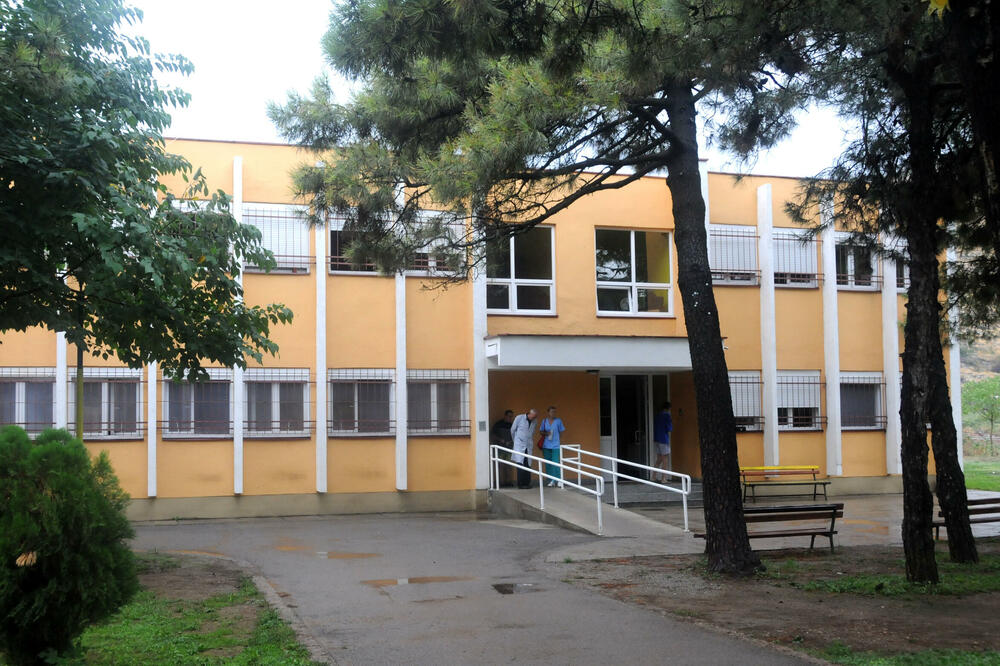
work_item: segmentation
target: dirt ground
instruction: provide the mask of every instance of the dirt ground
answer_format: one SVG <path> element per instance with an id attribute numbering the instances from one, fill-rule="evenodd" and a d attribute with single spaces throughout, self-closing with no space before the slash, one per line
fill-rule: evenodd
<path id="1" fill-rule="evenodd" d="M 623 601 L 651 607 L 688 619 L 798 649 L 821 650 L 839 641 L 855 650 L 890 654 L 949 648 L 975 651 L 1000 650 L 1000 592 L 956 596 L 931 594 L 892 597 L 878 594 L 873 588 L 871 595 L 809 591 L 795 587 L 812 580 L 827 580 L 853 573 L 902 573 L 902 551 L 896 546 L 841 547 L 834 555 L 825 549 L 768 551 L 760 553 L 770 574 L 744 579 L 704 576 L 703 557 L 687 555 L 631 558 L 562 564 L 564 581 L 592 588 Z M 1000 540 L 979 541 L 979 553 L 1000 553 Z"/>

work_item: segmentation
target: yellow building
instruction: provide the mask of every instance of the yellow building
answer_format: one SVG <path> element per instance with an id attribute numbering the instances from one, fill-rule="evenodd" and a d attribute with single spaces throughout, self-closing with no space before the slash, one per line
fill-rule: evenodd
<path id="1" fill-rule="evenodd" d="M 85 441 L 91 451 L 107 450 L 124 487 L 133 497 L 134 518 L 455 509 L 475 508 L 489 485 L 489 428 L 505 411 L 557 406 L 567 428 L 563 441 L 625 460 L 651 465 L 653 412 L 665 400 L 673 401 L 673 469 L 699 478 L 700 461 L 689 353 L 677 277 L 670 196 L 663 177 L 647 177 L 623 189 L 592 195 L 542 225 L 497 247 L 488 268 L 466 283 L 444 285 L 432 252 L 404 275 L 382 276 L 371 267 L 353 268 L 340 251 L 345 240 L 337 220 L 310 230 L 298 216 L 288 173 L 311 156 L 285 145 L 173 140 L 167 146 L 204 170 L 211 187 L 232 194 L 234 215 L 260 228 L 279 265 L 269 274 L 247 266 L 243 278 L 248 303 L 282 302 L 294 311 L 294 323 L 272 330 L 281 352 L 250 368 L 210 368 L 211 382 L 187 386 L 164 381 L 154 365 L 134 371 L 95 357 L 86 360 Z M 847 236 L 833 229 L 809 240 L 783 211 L 798 185 L 794 179 L 703 172 L 710 257 L 731 380 L 741 465 L 814 464 L 833 480 L 832 492 L 884 492 L 899 489 L 899 359 L 906 267 L 850 245 Z M 67 359 L 76 357 L 61 334 L 35 330 L 4 335 L 0 347 L 0 421 L 34 429 L 72 425 L 73 393 Z M 949 349 L 951 385 L 958 388 L 958 347 Z M 960 417 L 958 389 L 952 394 L 956 423 Z"/>

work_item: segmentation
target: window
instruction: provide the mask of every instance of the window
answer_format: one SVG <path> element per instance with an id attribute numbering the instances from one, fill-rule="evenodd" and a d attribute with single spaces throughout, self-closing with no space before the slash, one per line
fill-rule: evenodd
<path id="1" fill-rule="evenodd" d="M 883 402 L 884 384 L 881 373 L 846 373 L 841 373 L 840 391 L 841 405 L 841 426 L 845 429 L 882 429 L 887 424 Z"/>
<path id="2" fill-rule="evenodd" d="M 468 435 L 470 431 L 468 411 L 468 372 L 464 370 L 412 370 L 407 373 L 408 432 L 416 434 L 455 434 Z"/>
<path id="3" fill-rule="evenodd" d="M 386 369 L 329 369 L 329 411 L 328 434 L 334 436 L 361 435 L 392 435 L 395 431 L 395 414 L 393 399 L 393 371 Z"/>
<path id="4" fill-rule="evenodd" d="M 208 369 L 210 380 L 202 382 L 164 381 L 164 395 L 166 418 L 166 436 L 226 436 L 232 434 L 232 371 L 228 369 L 213 369 Z"/>
<path id="5" fill-rule="evenodd" d="M 712 224 L 709 231 L 709 251 L 713 283 L 729 285 L 755 285 L 759 283 L 759 272 L 757 260 L 757 235 L 754 227 Z"/>
<path id="6" fill-rule="evenodd" d="M 763 420 L 761 405 L 761 371 L 733 371 L 728 374 L 737 431 L 757 431 L 762 428 Z"/>
<path id="7" fill-rule="evenodd" d="M 55 372 L 54 368 L 3 368 L 0 377 L 0 425 L 18 425 L 33 434 L 54 426 L 55 402 L 54 398 Z"/>
<path id="8" fill-rule="evenodd" d="M 245 379 L 246 395 L 246 436 L 255 437 L 274 435 L 307 435 L 311 424 L 308 419 L 308 370 L 287 369 L 253 368 L 246 371 Z"/>
<path id="9" fill-rule="evenodd" d="M 888 236 L 884 242 L 885 250 L 892 253 L 895 264 L 895 273 L 896 287 L 898 291 L 904 291 L 908 289 L 909 285 L 908 244 L 905 239 L 893 236 Z"/>
<path id="10" fill-rule="evenodd" d="M 445 222 L 438 219 L 442 214 L 429 211 L 420 211 L 417 217 L 422 226 L 420 231 L 424 233 L 423 246 L 415 253 L 407 270 L 407 274 L 440 275 L 453 275 L 460 271 L 465 263 L 465 252 L 454 245 L 462 240 L 466 230 L 461 223 Z"/>
<path id="11" fill-rule="evenodd" d="M 512 237 L 498 240 L 487 248 L 487 312 L 506 313 L 546 314 L 554 312 L 554 256 L 553 227 L 537 226 Z"/>
<path id="12" fill-rule="evenodd" d="M 821 385 L 819 371 L 778 371 L 777 383 L 778 425 L 780 430 L 799 429 L 809 429 L 814 430 L 823 428 L 824 419 L 820 414 L 820 401 Z"/>
<path id="13" fill-rule="evenodd" d="M 276 266 L 271 271 L 301 273 L 307 273 L 312 260 L 310 252 L 309 228 L 305 218 L 306 207 L 289 205 L 249 203 L 243 206 L 243 222 L 260 230 L 262 237 L 262 246 L 273 253 Z M 245 267 L 248 271 L 261 271 L 260 267 L 248 263 Z"/>
<path id="14" fill-rule="evenodd" d="M 774 280 L 776 285 L 792 287 L 817 287 L 819 278 L 818 271 L 817 246 L 818 241 L 805 231 L 788 229 L 774 229 L 772 238 L 774 261 Z"/>
<path id="15" fill-rule="evenodd" d="M 880 284 L 875 267 L 875 260 L 872 248 L 854 242 L 849 234 L 838 232 L 835 251 L 836 263 L 836 276 L 838 287 L 850 289 L 877 289 Z"/>
<path id="16" fill-rule="evenodd" d="M 84 437 L 91 438 L 125 439 L 141 437 L 141 370 L 122 368 L 84 368 L 83 400 Z M 68 389 L 68 429 L 75 429 L 76 410 L 75 369 L 69 369 L 70 378 Z"/>
<path id="17" fill-rule="evenodd" d="M 672 296 L 670 251 L 671 237 L 669 232 L 610 229 L 596 229 L 596 256 L 597 312 L 603 315 L 664 316 L 672 314 Z"/>
<path id="18" fill-rule="evenodd" d="M 377 268 L 374 262 L 366 260 L 356 264 L 349 255 L 352 245 L 363 237 L 363 232 L 344 230 L 345 219 L 341 218 L 330 218 L 330 237 L 329 260 L 331 272 L 347 272 L 376 273 Z"/>

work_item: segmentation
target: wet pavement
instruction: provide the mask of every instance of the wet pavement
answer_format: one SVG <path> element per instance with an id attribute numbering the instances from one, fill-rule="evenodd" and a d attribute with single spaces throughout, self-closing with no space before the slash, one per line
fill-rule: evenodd
<path id="1" fill-rule="evenodd" d="M 636 550 L 636 539 L 605 539 L 523 520 L 496 520 L 472 514 L 399 514 L 385 515 L 313 517 L 178 522 L 137 525 L 136 549 L 223 555 L 245 561 L 267 578 L 332 663 L 500 663 L 595 664 L 645 662 L 691 664 L 801 664 L 800 657 L 664 616 L 657 611 L 623 603 L 559 580 L 557 569 L 545 561 L 559 549 L 614 546 L 619 553 Z"/>

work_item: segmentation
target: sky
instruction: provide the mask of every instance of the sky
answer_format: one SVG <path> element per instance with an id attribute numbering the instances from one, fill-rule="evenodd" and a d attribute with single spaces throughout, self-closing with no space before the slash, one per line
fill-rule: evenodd
<path id="1" fill-rule="evenodd" d="M 328 27 L 332 0 L 285 0 L 281 3 L 259 0 L 131 0 L 144 14 L 144 22 L 135 30 L 148 39 L 154 52 L 181 54 L 193 62 L 196 71 L 189 77 L 165 78 L 163 82 L 181 88 L 192 95 L 190 106 L 173 111 L 173 124 L 165 134 L 172 137 L 265 142 L 284 142 L 266 115 L 267 102 L 284 102 L 289 91 L 307 92 L 313 80 L 320 74 L 327 74 L 339 92 L 338 101 L 349 101 L 350 85 L 326 64 L 320 42 Z M 703 151 L 710 169 L 783 176 L 813 176 L 829 165 L 842 149 L 846 130 L 831 111 L 813 108 L 799 116 L 799 126 L 789 138 L 748 165 L 741 165 L 709 147 Z"/>

